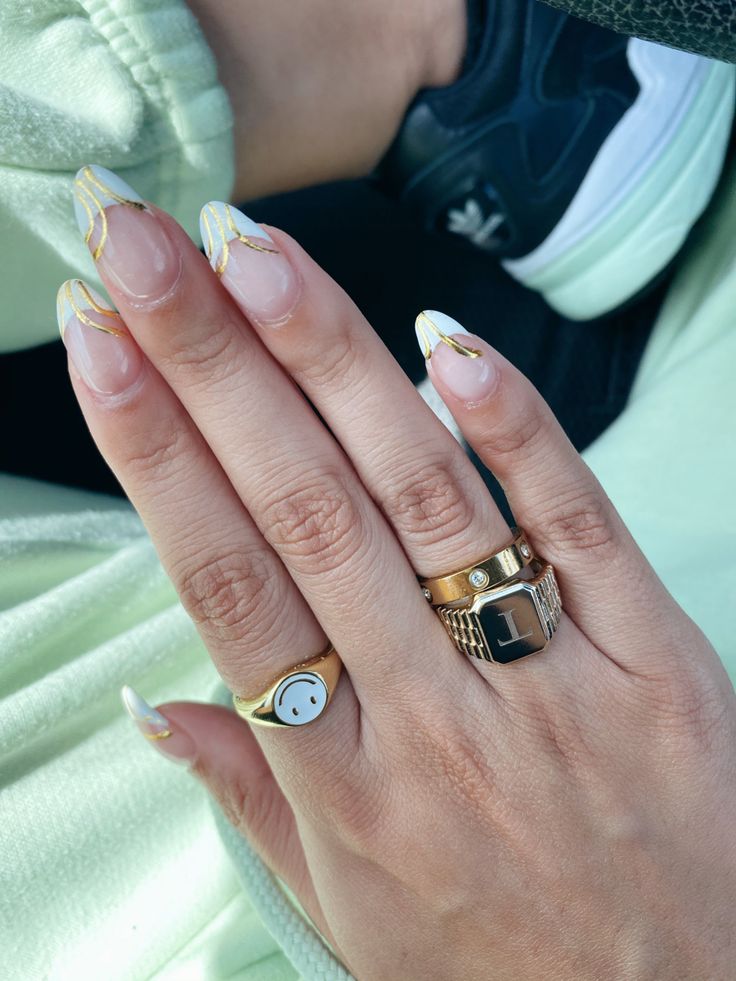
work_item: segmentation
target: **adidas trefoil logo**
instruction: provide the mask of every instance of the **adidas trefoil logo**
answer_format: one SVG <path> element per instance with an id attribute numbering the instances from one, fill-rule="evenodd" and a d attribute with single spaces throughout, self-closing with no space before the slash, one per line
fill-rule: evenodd
<path id="1" fill-rule="evenodd" d="M 486 218 L 478 201 L 473 198 L 467 198 L 463 209 L 449 209 L 448 214 L 447 231 L 465 236 L 477 246 L 483 248 L 487 246 L 488 241 L 496 230 L 505 220 L 503 215 L 499 213 L 492 213 Z"/>

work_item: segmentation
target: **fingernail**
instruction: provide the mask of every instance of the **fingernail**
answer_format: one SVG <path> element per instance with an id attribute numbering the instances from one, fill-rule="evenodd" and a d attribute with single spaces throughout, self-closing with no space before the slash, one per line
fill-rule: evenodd
<path id="1" fill-rule="evenodd" d="M 181 259 L 160 221 L 135 191 L 114 173 L 97 165 L 87 165 L 77 173 L 74 184 L 74 204 L 77 221 L 92 255 L 102 273 L 134 302 L 147 303 L 156 301 L 167 295 L 177 282 L 181 271 Z"/>
<path id="2" fill-rule="evenodd" d="M 293 311 L 299 297 L 300 281 L 296 272 L 284 255 L 280 253 L 266 231 L 231 205 L 215 201 L 205 204 L 200 214 L 200 227 L 206 253 L 212 267 L 243 311 L 259 324 L 274 326 L 284 323 Z"/>
<path id="3" fill-rule="evenodd" d="M 73 365 L 87 387 L 100 395 L 117 396 L 128 390 L 140 377 L 143 366 L 143 357 L 119 316 L 98 293 L 79 279 L 66 281 L 57 292 L 57 315 L 60 333 Z"/>
<path id="4" fill-rule="evenodd" d="M 441 312 L 428 310 L 421 312 L 414 323 L 418 342 L 429 365 L 429 372 L 433 380 L 455 397 L 470 407 L 483 401 L 493 393 L 498 381 L 498 372 L 487 352 L 487 347 L 483 341 L 471 334 L 456 321 Z"/>
<path id="5" fill-rule="evenodd" d="M 180 727 L 174 727 L 164 715 L 145 701 L 131 686 L 124 685 L 121 690 L 121 697 L 125 707 L 141 733 L 163 755 L 175 762 L 191 766 L 197 759 L 197 749 L 192 737 Z"/>

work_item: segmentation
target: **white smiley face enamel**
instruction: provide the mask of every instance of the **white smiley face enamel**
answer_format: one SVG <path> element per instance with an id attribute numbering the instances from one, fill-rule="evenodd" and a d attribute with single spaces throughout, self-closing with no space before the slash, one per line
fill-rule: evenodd
<path id="1" fill-rule="evenodd" d="M 320 676 L 310 672 L 301 672 L 284 679 L 275 692 L 273 703 L 276 716 L 286 724 L 294 726 L 303 725 L 317 718 L 326 706 L 328 693 L 324 682 Z"/>

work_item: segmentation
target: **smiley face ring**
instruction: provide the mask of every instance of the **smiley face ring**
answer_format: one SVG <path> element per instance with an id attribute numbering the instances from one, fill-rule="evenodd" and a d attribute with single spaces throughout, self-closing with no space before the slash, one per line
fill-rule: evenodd
<path id="1" fill-rule="evenodd" d="M 342 663 L 333 646 L 329 645 L 324 651 L 310 660 L 296 665 L 274 681 L 262 695 L 249 699 L 233 694 L 233 703 L 236 711 L 241 717 L 254 724 L 271 727 L 291 727 L 305 725 L 317 719 L 324 711 L 331 699 L 340 675 Z"/>

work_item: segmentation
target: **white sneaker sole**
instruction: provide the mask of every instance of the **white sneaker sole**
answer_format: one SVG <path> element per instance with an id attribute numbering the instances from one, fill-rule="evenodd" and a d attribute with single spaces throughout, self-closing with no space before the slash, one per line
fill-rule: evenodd
<path id="1" fill-rule="evenodd" d="M 734 66 L 633 38 L 628 45 L 628 61 L 641 89 L 636 100 L 608 136 L 564 216 L 543 243 L 529 255 L 502 263 L 509 273 L 525 285 L 542 293 L 553 308 L 571 319 L 590 320 L 621 305 L 654 278 L 678 252 L 695 221 L 706 208 L 721 172 L 733 120 L 736 74 Z"/>

